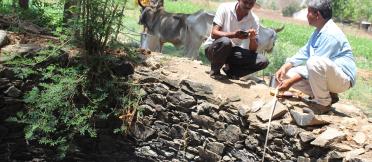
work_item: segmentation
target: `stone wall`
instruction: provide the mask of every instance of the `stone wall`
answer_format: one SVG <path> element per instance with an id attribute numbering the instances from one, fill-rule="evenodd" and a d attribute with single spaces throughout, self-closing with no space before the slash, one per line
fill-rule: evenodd
<path id="1" fill-rule="evenodd" d="M 145 95 L 139 109 L 143 115 L 132 128 L 131 135 L 137 139 L 139 145 L 136 149 L 137 155 L 159 161 L 260 161 L 262 157 L 263 147 L 265 140 L 270 109 L 272 103 L 264 104 L 259 101 L 255 102 L 250 108 L 237 104 L 238 99 L 217 100 L 213 95 L 211 87 L 200 83 L 195 83 L 189 80 L 170 80 L 157 69 L 161 66 L 153 62 L 149 62 L 150 68 L 144 67 L 137 68 L 135 78 L 141 86 Z M 364 151 L 363 145 L 356 148 L 348 146 L 341 141 L 347 140 L 346 134 L 330 127 L 315 126 L 309 127 L 298 127 L 287 110 L 294 106 L 280 101 L 276 108 L 271 126 L 268 144 L 265 157 L 266 161 L 343 161 L 367 161 L 372 159 L 357 157 L 365 152 L 369 151 L 371 144 Z M 323 125 L 327 124 L 327 120 L 323 120 Z"/>

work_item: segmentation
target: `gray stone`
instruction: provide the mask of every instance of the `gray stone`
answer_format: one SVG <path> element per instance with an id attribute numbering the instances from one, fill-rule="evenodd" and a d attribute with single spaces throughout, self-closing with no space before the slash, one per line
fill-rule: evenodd
<path id="1" fill-rule="evenodd" d="M 182 80 L 180 83 L 180 85 L 181 89 L 189 93 L 199 96 L 205 97 L 209 96 L 213 94 L 213 90 L 212 89 L 209 85 L 193 82 L 189 80 Z"/>
<path id="2" fill-rule="evenodd" d="M 215 135 L 211 132 L 207 130 L 203 129 L 198 129 L 197 132 L 201 134 L 203 136 L 210 137 L 214 137 Z"/>
<path id="3" fill-rule="evenodd" d="M 193 147 L 188 146 L 187 148 L 187 152 L 188 151 L 193 154 L 198 154 L 198 149 L 197 149 Z"/>
<path id="4" fill-rule="evenodd" d="M 241 150 L 235 150 L 235 149 L 231 151 L 232 155 L 238 159 L 240 161 L 249 162 L 253 162 L 258 160 L 253 157 L 257 157 L 245 149 Z"/>
<path id="5" fill-rule="evenodd" d="M 226 129 L 224 129 L 216 130 L 216 134 L 218 141 L 222 141 L 223 142 L 227 141 L 228 142 L 234 143 L 238 141 L 239 141 L 239 137 L 242 132 L 241 131 L 239 127 L 235 125 L 228 125 Z"/>
<path id="6" fill-rule="evenodd" d="M 148 115 L 152 115 L 155 111 L 156 113 L 156 110 L 150 106 L 148 105 L 141 105 L 137 108 L 142 112 L 143 112 L 143 115 L 147 116 Z"/>
<path id="7" fill-rule="evenodd" d="M 246 147 L 247 147 L 251 150 L 257 150 L 255 149 L 259 147 L 258 146 L 259 142 L 257 138 L 252 137 L 254 136 L 249 136 L 245 139 L 245 143 Z"/>
<path id="8" fill-rule="evenodd" d="M 187 113 L 191 112 L 190 108 L 194 105 L 196 104 L 196 100 L 191 96 L 179 91 L 175 92 L 169 92 L 166 98 L 168 102 L 169 102 L 175 106 L 176 110 Z"/>
<path id="9" fill-rule="evenodd" d="M 209 142 L 208 144 L 207 142 L 206 149 L 207 149 L 219 155 L 222 155 L 223 153 L 225 148 L 224 144 L 217 142 Z"/>
<path id="10" fill-rule="evenodd" d="M 156 104 L 165 106 L 167 101 L 166 97 L 164 95 L 160 94 L 154 94 L 156 93 L 152 94 L 148 95 L 148 96 L 153 102 L 154 103 Z"/>
<path id="11" fill-rule="evenodd" d="M 351 161 L 352 158 L 357 157 L 357 156 L 362 154 L 366 152 L 365 151 L 363 148 L 358 148 L 360 149 L 356 149 L 345 153 L 345 160 L 347 161 Z"/>
<path id="12" fill-rule="evenodd" d="M 340 143 L 334 143 L 336 144 L 332 144 L 331 147 L 333 149 L 337 151 L 344 152 L 350 151 L 354 149 L 350 146 L 346 144 Z"/>
<path id="13" fill-rule="evenodd" d="M 185 134 L 185 129 L 181 126 L 178 124 L 173 124 L 171 129 L 170 130 L 170 136 L 174 139 L 183 139 Z"/>
<path id="14" fill-rule="evenodd" d="M 221 160 L 226 161 L 232 161 L 232 159 L 228 156 L 223 156 L 223 159 Z"/>
<path id="15" fill-rule="evenodd" d="M 27 53 L 33 51 L 39 50 L 41 47 L 39 45 L 33 44 L 16 44 L 12 45 L 8 45 L 6 46 L 1 49 L 2 51 L 3 52 L 15 54 L 22 54 Z"/>
<path id="16" fill-rule="evenodd" d="M 353 136 L 353 140 L 360 145 L 363 145 L 365 143 L 366 139 L 366 135 L 362 132 L 358 132 Z"/>
<path id="17" fill-rule="evenodd" d="M 338 129 L 332 128 L 326 128 L 328 129 L 321 134 L 313 141 L 310 143 L 313 145 L 321 147 L 325 147 L 329 144 L 333 142 L 336 142 L 342 140 L 346 137 L 346 134 L 343 132 L 336 130 Z"/>
<path id="18" fill-rule="evenodd" d="M 315 139 L 316 138 L 314 134 L 311 132 L 305 132 L 307 131 L 299 133 L 299 136 L 302 142 L 306 143 L 311 141 Z"/>
<path id="19" fill-rule="evenodd" d="M 310 158 L 302 157 L 304 156 L 299 156 L 297 160 L 297 162 L 310 162 L 311 161 Z"/>
<path id="20" fill-rule="evenodd" d="M 232 96 L 234 97 L 229 97 L 226 99 L 228 103 L 229 102 L 236 102 L 241 101 L 241 100 L 240 96 Z"/>
<path id="21" fill-rule="evenodd" d="M 7 36 L 7 35 L 6 31 L 2 30 L 0 30 L 0 48 L 7 44 L 8 44 L 9 40 Z"/>
<path id="22" fill-rule="evenodd" d="M 371 150 L 372 150 L 372 144 L 367 144 L 365 147 L 365 148 L 367 152 Z"/>
<path id="23" fill-rule="evenodd" d="M 135 138 L 143 140 L 146 140 L 153 135 L 154 135 L 155 131 L 155 130 L 149 127 L 144 125 L 141 123 L 138 122 L 134 124 L 134 128 L 132 130 L 131 128 L 131 133 Z"/>
<path id="24" fill-rule="evenodd" d="M 248 106 L 244 105 L 240 105 L 238 108 L 239 114 L 240 116 L 244 117 L 248 116 L 248 114 L 251 110 Z"/>
<path id="25" fill-rule="evenodd" d="M 274 104 L 274 101 L 272 101 L 267 104 L 257 113 L 257 117 L 261 119 L 264 122 L 270 121 L 269 120 L 272 110 L 272 108 Z M 288 111 L 287 107 L 281 103 L 279 102 L 277 102 L 275 108 L 275 110 L 272 117 L 272 120 L 278 119 L 284 116 Z"/>
<path id="26" fill-rule="evenodd" d="M 362 110 L 355 107 L 355 106 L 348 104 L 344 104 L 339 102 L 332 105 L 332 107 L 335 108 L 334 110 L 336 114 L 346 115 L 345 116 L 356 118 L 354 117 L 361 117 L 365 116 Z"/>
<path id="27" fill-rule="evenodd" d="M 313 111 L 307 108 L 305 108 L 304 107 L 303 112 L 299 112 L 294 110 L 290 110 L 290 113 L 292 117 L 296 123 L 297 125 L 302 126 L 317 126 L 329 124 L 329 122 L 325 120 L 323 120 L 314 114 Z"/>
<path id="28" fill-rule="evenodd" d="M 169 91 L 169 87 L 168 87 L 165 85 L 161 83 L 154 83 L 153 86 L 154 84 L 154 89 L 153 87 L 151 92 L 148 93 L 155 93 L 163 95 L 167 95 L 168 91 Z"/>
<path id="29" fill-rule="evenodd" d="M 197 115 L 197 113 L 192 112 L 191 114 L 192 118 L 196 124 L 197 124 L 203 128 L 208 128 L 206 129 L 213 127 L 213 125 L 215 121 L 214 119 L 208 116 L 204 115 Z"/>
<path id="30" fill-rule="evenodd" d="M 251 106 L 251 110 L 252 112 L 256 112 L 260 110 L 265 104 L 265 101 L 264 101 L 260 99 L 255 101 L 254 101 Z"/>
<path id="31" fill-rule="evenodd" d="M 201 147 L 198 147 L 198 149 L 199 155 L 203 162 L 204 161 L 219 161 L 221 158 L 221 156 L 213 152 L 208 150 Z"/>
<path id="32" fill-rule="evenodd" d="M 16 98 L 21 96 L 22 94 L 22 92 L 17 88 L 13 86 L 9 87 L 4 93 L 8 96 L 10 97 L 14 97 Z"/>
<path id="33" fill-rule="evenodd" d="M 193 146 L 197 146 L 201 144 L 202 143 L 200 134 L 199 133 L 194 131 L 188 130 L 188 136 L 187 141 L 188 145 Z"/>
<path id="34" fill-rule="evenodd" d="M 327 155 L 328 159 L 340 159 L 344 158 L 344 154 L 340 152 L 336 151 L 332 150 L 334 151 L 330 151 Z"/>
<path id="35" fill-rule="evenodd" d="M 158 60 L 157 60 L 152 57 L 148 57 L 145 61 L 144 59 L 144 65 L 152 69 L 153 70 L 159 69 L 161 66 L 161 65 Z"/>
<path id="36" fill-rule="evenodd" d="M 136 154 L 142 155 L 144 156 L 155 157 L 155 158 L 159 156 L 156 152 L 151 149 L 150 146 L 145 146 L 143 147 L 142 147 L 138 149 L 136 149 Z"/>
<path id="37" fill-rule="evenodd" d="M 220 111 L 219 114 L 222 118 L 224 120 L 222 121 L 228 123 L 233 124 L 238 124 L 239 122 L 239 117 L 230 113 L 224 111 Z"/>
<path id="38" fill-rule="evenodd" d="M 159 153 L 164 156 L 168 158 L 174 157 L 175 153 L 174 152 L 170 152 L 163 150 L 159 150 Z"/>
<path id="39" fill-rule="evenodd" d="M 298 130 L 297 126 L 291 125 L 284 125 L 283 128 L 284 132 L 287 136 L 291 136 L 292 137 L 297 135 L 298 134 Z"/>
<path id="40" fill-rule="evenodd" d="M 218 111 L 219 108 L 218 105 L 212 104 L 208 102 L 204 102 L 196 106 L 197 112 L 200 115 L 211 115 L 211 114 L 216 112 L 214 111 Z"/>

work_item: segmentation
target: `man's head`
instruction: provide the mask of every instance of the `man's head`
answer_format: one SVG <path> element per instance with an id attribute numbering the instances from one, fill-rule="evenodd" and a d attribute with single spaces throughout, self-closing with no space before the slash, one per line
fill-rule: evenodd
<path id="1" fill-rule="evenodd" d="M 252 9 L 256 2 L 256 0 L 238 0 L 239 4 L 239 7 L 243 10 L 244 10 L 248 11 Z"/>
<path id="2" fill-rule="evenodd" d="M 316 19 L 316 16 L 320 16 L 326 21 L 327 21 L 332 18 L 332 0 L 308 0 L 307 4 L 308 8 L 308 12 L 312 12 L 311 13 L 308 13 L 308 18 L 309 20 L 309 14 L 310 14 L 310 16 L 314 16 Z M 311 20 L 312 17 L 310 17 Z M 309 21 L 310 24 L 310 19 Z"/>

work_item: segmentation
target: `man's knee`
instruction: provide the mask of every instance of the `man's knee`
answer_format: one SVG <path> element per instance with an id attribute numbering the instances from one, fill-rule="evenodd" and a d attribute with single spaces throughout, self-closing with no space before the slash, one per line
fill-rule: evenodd
<path id="1" fill-rule="evenodd" d="M 316 56 L 312 57 L 307 61 L 306 66 L 307 68 L 309 73 L 316 72 L 325 72 L 326 68 L 326 59 L 321 57 L 317 57 Z"/>
<path id="2" fill-rule="evenodd" d="M 226 37 L 220 37 L 222 38 L 218 38 L 216 41 L 222 46 L 232 47 L 232 43 L 230 38 Z"/>
<path id="3" fill-rule="evenodd" d="M 269 65 L 270 62 L 269 61 L 266 57 L 262 55 L 260 58 L 259 62 L 258 66 L 259 65 L 260 70 L 264 69 L 265 68 Z"/>

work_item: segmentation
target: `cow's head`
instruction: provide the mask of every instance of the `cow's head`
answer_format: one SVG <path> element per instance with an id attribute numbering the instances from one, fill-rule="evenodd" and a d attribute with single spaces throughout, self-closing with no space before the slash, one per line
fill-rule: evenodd
<path id="1" fill-rule="evenodd" d="M 139 24 L 141 24 L 145 26 L 146 28 L 150 28 L 150 30 L 155 22 L 155 20 L 157 13 L 163 10 L 163 0 L 138 0 L 138 3 L 141 7 L 141 15 L 139 20 Z"/>
<path id="2" fill-rule="evenodd" d="M 259 38 L 258 36 L 259 45 L 257 51 L 258 53 L 262 53 L 267 52 L 271 53 L 275 45 L 275 44 L 277 37 L 277 33 L 283 30 L 284 29 L 284 25 L 280 28 L 275 29 L 271 28 L 267 28 L 262 26 L 260 26 L 259 31 Z"/>

